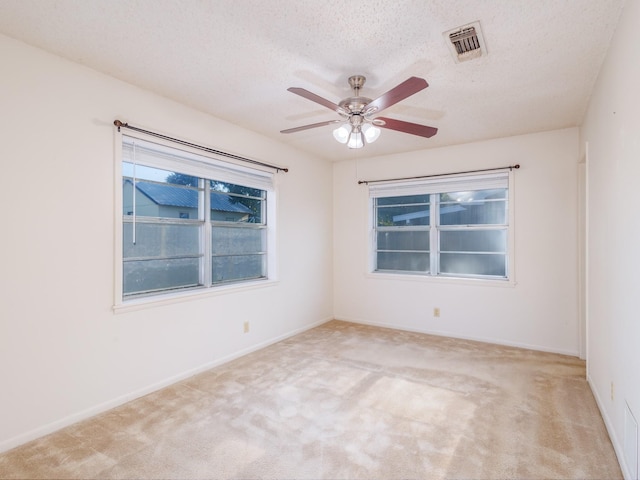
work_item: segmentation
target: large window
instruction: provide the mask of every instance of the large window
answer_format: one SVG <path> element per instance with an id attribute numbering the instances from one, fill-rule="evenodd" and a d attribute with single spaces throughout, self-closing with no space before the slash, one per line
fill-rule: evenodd
<path id="1" fill-rule="evenodd" d="M 498 279 L 510 278 L 509 244 L 509 173 L 499 173 L 490 175 L 460 176 L 430 180 L 379 184 L 370 186 L 373 216 L 373 268 L 374 272 L 403 273 L 431 276 L 466 277 Z"/>
<path id="2" fill-rule="evenodd" d="M 226 284 L 269 278 L 269 230 L 274 227 L 268 206 L 273 199 L 271 173 L 224 162 L 167 146 L 123 135 L 121 171 L 122 187 L 122 298 L 126 299 L 191 289 L 202 289 Z"/>

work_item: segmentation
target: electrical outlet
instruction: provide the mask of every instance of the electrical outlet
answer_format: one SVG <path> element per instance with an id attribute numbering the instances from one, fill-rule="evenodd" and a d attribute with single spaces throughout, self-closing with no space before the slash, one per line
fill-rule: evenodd
<path id="1" fill-rule="evenodd" d="M 433 316 L 436 317 L 440 317 L 440 309 L 439 307 L 435 307 L 433 310 Z"/>
<path id="2" fill-rule="evenodd" d="M 244 333 L 249 333 L 250 329 L 250 325 L 248 321 L 245 321 L 244 324 Z"/>

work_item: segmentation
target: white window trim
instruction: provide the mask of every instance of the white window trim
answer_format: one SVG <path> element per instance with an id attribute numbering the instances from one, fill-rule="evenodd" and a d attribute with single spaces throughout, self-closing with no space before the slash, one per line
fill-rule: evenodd
<path id="1" fill-rule="evenodd" d="M 363 203 L 367 205 L 368 217 L 366 236 L 367 242 L 364 277 L 382 281 L 401 281 L 478 286 L 513 287 L 517 285 L 516 275 L 515 234 L 515 175 L 511 169 L 505 169 L 503 173 L 508 173 L 508 221 L 507 260 L 509 276 L 505 279 L 478 277 L 429 275 L 407 272 L 383 272 L 375 271 L 376 261 L 376 249 L 375 208 L 372 200 L 377 196 L 394 196 L 411 195 L 417 193 L 425 193 L 425 189 L 419 189 L 426 181 L 422 180 L 383 182 L 376 185 L 370 185 L 368 189 L 363 189 Z M 426 193 L 440 193 L 442 188 L 457 188 L 464 187 L 464 181 L 477 178 L 477 175 L 469 174 L 454 174 L 428 182 L 435 186 Z M 371 194 L 372 189 L 382 192 L 385 187 L 397 187 L 397 190 L 388 189 L 389 194 Z M 482 184 L 482 188 L 492 188 L 492 184 L 489 179 L 486 183 Z M 483 174 L 487 179 L 492 175 Z"/>
<path id="2" fill-rule="evenodd" d="M 277 176 L 273 175 L 272 185 L 268 188 L 264 185 L 253 183 L 246 185 L 247 181 L 241 184 L 266 190 L 267 246 L 267 278 L 184 290 L 169 291 L 148 296 L 123 299 L 123 223 L 122 212 L 123 208 L 122 187 L 123 136 L 149 142 L 182 152 L 199 159 L 205 158 L 207 163 L 217 168 L 227 169 L 239 172 L 246 171 L 261 171 L 271 174 L 269 170 L 256 167 L 248 168 L 239 162 L 220 158 L 200 150 L 161 139 L 139 132 L 122 132 L 116 128 L 114 138 L 114 245 L 114 275 L 113 310 L 118 313 L 191 300 L 206 297 L 268 287 L 278 284 L 278 274 L 276 233 L 277 193 Z M 210 177 L 210 171 L 204 175 L 198 174 L 197 162 L 189 162 L 186 173 L 206 177 Z M 215 180 L 238 183 L 237 177 L 224 176 Z M 175 164 L 168 170 L 175 170 Z M 207 168 L 205 164 L 201 168 Z"/>

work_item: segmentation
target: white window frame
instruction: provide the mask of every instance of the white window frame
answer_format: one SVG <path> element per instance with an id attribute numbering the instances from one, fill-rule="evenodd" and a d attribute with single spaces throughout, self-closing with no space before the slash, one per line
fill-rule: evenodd
<path id="1" fill-rule="evenodd" d="M 277 281 L 276 236 L 276 177 L 270 169 L 257 166 L 248 167 L 240 162 L 176 143 L 139 132 L 121 132 L 118 128 L 115 133 L 114 190 L 114 298 L 113 307 L 116 312 L 120 312 L 144 308 L 149 305 L 168 304 L 191 299 L 195 297 L 216 295 L 256 288 L 262 288 L 274 285 Z M 127 160 L 123 154 L 123 147 L 127 138 L 141 145 L 153 144 L 154 153 L 166 151 L 167 156 L 153 154 L 145 157 L 143 149 L 136 152 L 136 162 L 142 165 L 178 172 L 198 177 L 260 189 L 265 191 L 266 245 L 266 278 L 242 280 L 235 282 L 211 284 L 211 272 L 206 268 L 200 268 L 200 276 L 204 275 L 204 286 L 160 292 L 145 296 L 123 298 L 123 185 L 122 162 Z M 210 245 L 205 245 L 204 254 L 211 257 Z M 212 221 L 205 222 L 204 229 L 211 229 Z"/>
<path id="2" fill-rule="evenodd" d="M 368 206 L 369 210 L 367 274 L 372 278 L 382 279 L 387 278 L 448 283 L 462 283 L 512 286 L 516 284 L 515 252 L 515 178 L 511 169 L 503 169 L 492 173 L 472 174 L 456 174 L 405 180 L 383 181 L 369 184 L 368 193 Z M 491 189 L 493 188 L 507 188 L 507 250 L 506 255 L 507 277 L 501 277 L 467 274 L 462 275 L 450 274 L 438 274 L 439 266 L 439 215 L 435 215 L 436 206 L 433 200 L 443 193 L 458 191 Z M 430 194 L 430 219 L 434 219 L 427 228 L 429 230 L 430 244 L 429 272 L 395 271 L 376 270 L 377 258 L 377 225 L 375 198 L 411 195 Z"/>

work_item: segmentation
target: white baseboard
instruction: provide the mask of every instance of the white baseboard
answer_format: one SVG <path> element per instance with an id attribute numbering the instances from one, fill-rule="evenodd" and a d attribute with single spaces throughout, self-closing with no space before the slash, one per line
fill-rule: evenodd
<path id="1" fill-rule="evenodd" d="M 256 351 L 321 325 L 333 319 L 333 317 L 329 317 L 270 339 L 234 353 L 199 366 L 142 388 L 75 413 L 21 434 L 4 441 L 0 443 L 0 453 L 4 452 L 36 439 L 55 432 L 61 429 L 104 412 L 151 393 L 174 384 L 178 382 Z"/>
<path id="2" fill-rule="evenodd" d="M 381 322 L 374 322 L 358 319 L 354 319 L 343 316 L 336 316 L 335 319 L 348 322 L 393 329 L 417 333 L 460 339 L 513 347 L 544 352 L 549 353 L 553 353 L 575 357 L 579 357 L 579 350 L 571 350 L 555 349 L 539 345 L 516 342 L 504 341 L 506 340 L 484 337 L 464 336 L 449 332 L 424 329 L 418 329 Z"/>
<path id="3" fill-rule="evenodd" d="M 596 401 L 596 403 L 603 419 L 619 463 L 625 480 L 634 480 L 634 477 L 630 471 L 625 459 L 623 446 L 617 437 L 611 421 L 608 415 L 598 391 L 594 387 L 591 377 L 587 374 L 587 381 Z"/>

